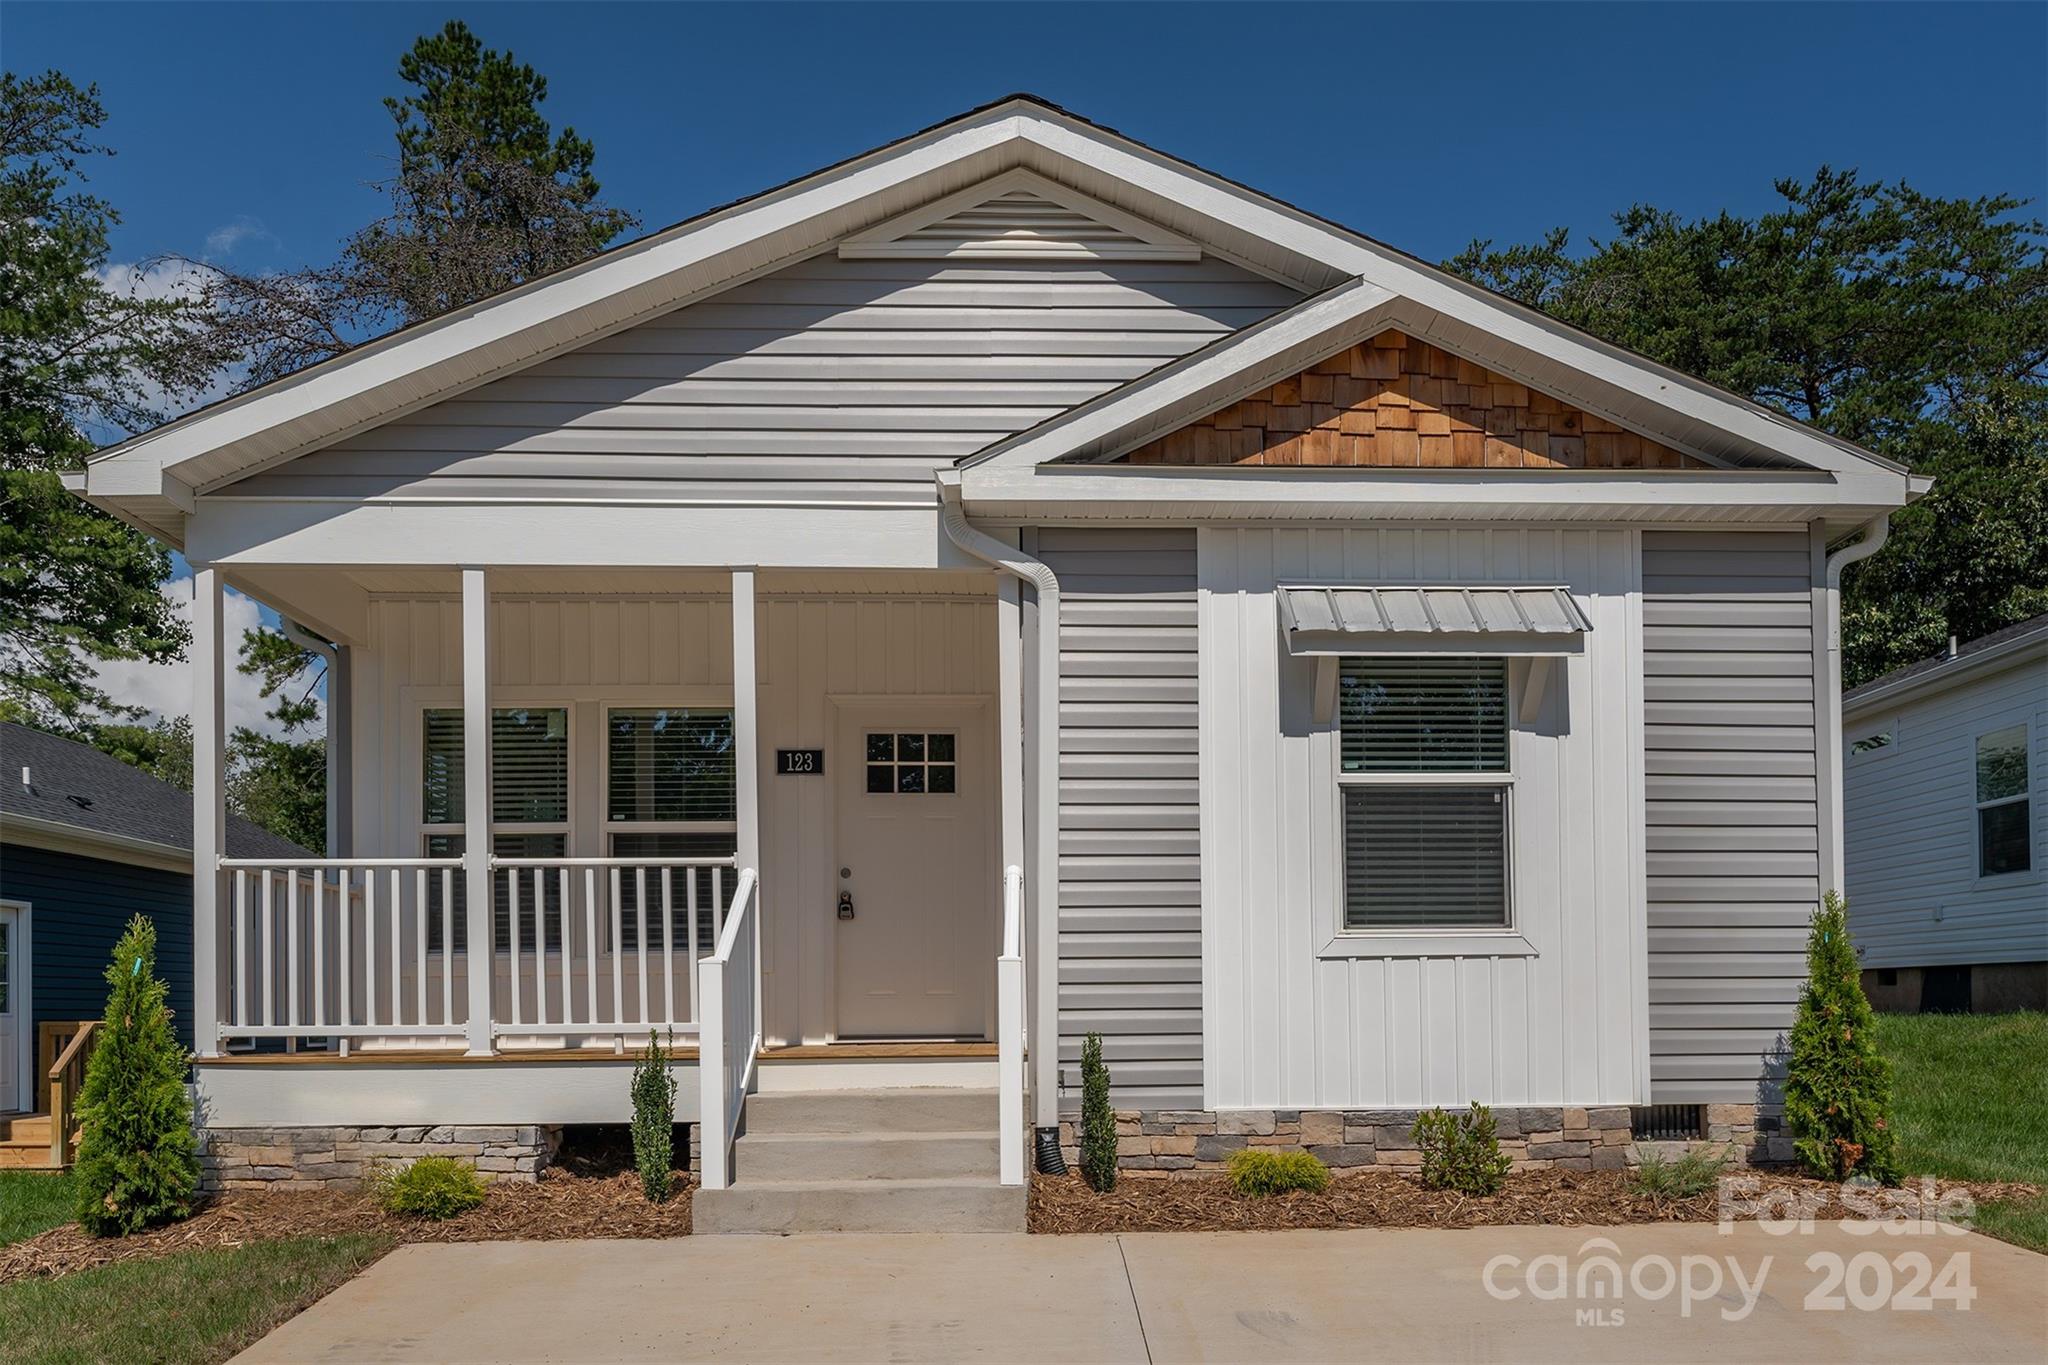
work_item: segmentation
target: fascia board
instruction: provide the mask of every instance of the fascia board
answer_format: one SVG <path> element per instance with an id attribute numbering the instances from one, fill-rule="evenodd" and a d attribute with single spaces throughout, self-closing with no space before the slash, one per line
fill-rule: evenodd
<path id="1" fill-rule="evenodd" d="M 97 455 L 89 466 L 88 487 L 92 496 L 102 496 L 101 470 L 141 463 L 175 472 L 181 464 L 223 447 L 255 438 L 279 423 L 314 410 L 354 403 L 367 406 L 359 421 L 377 420 L 375 395 L 387 385 L 399 385 L 531 332 L 548 341 L 510 363 L 528 364 L 545 351 L 565 349 L 589 338 L 565 323 L 577 310 L 638 289 L 653 289 L 677 271 L 725 252 L 740 251 L 799 225 L 1017 138 L 1018 119 L 1006 116 L 942 130 L 923 143 L 875 154 L 882 159 L 856 162 L 762 199 L 621 248 L 568 271 L 364 346 L 240 399 L 234 399 Z M 421 400 L 417 385 L 407 401 Z"/>
<path id="2" fill-rule="evenodd" d="M 1096 131 L 1090 134 L 1035 112 L 1023 116 L 1024 135 L 1055 155 L 1081 160 L 1142 190 L 1182 204 L 1194 212 L 1236 224 L 1280 246 L 1487 331 L 1638 396 L 1830 472 L 1872 467 L 1903 475 L 1903 468 L 1874 454 L 1852 450 L 1755 404 L 1716 390 L 1666 367 L 1607 345 L 1379 245 L 1121 139 Z"/>

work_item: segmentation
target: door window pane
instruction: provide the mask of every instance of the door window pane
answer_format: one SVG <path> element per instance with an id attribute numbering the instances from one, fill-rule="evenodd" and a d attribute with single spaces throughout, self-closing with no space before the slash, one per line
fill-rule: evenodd
<path id="1" fill-rule="evenodd" d="M 866 791 L 872 794 L 952 794 L 957 792 L 957 736 L 951 732 L 867 733 L 866 738 Z"/>

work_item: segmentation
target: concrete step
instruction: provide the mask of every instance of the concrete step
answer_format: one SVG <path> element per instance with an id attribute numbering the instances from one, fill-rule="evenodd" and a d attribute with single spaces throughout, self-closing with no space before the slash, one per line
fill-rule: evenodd
<path id="1" fill-rule="evenodd" d="M 1022 1232 L 1025 1227 L 1025 1188 L 1000 1186 L 990 1177 L 903 1180 L 828 1180 L 749 1183 L 743 1179 L 725 1190 L 698 1189 L 693 1195 L 692 1213 L 694 1234 L 833 1232 Z"/>
<path id="2" fill-rule="evenodd" d="M 842 1133 L 954 1133 L 985 1130 L 993 1134 L 998 1124 L 998 1104 L 995 1090 L 930 1088 L 764 1093 L 751 1095 L 746 1101 L 745 1132 L 749 1134 Z"/>
<path id="3" fill-rule="evenodd" d="M 754 1130 L 740 1137 L 735 1144 L 734 1173 L 737 1178 L 750 1184 L 780 1181 L 855 1180 L 971 1177 L 994 1178 L 999 1170 L 998 1136 L 987 1131 L 891 1133 L 764 1133 Z"/>

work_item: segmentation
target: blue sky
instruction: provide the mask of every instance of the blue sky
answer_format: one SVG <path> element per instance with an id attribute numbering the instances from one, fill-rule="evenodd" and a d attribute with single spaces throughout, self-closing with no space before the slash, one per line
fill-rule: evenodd
<path id="1" fill-rule="evenodd" d="M 0 29 L 10 70 L 56 68 L 101 84 L 119 157 L 96 172 L 96 184 L 123 212 L 117 259 L 177 251 L 259 268 L 318 261 L 378 207 L 366 183 L 387 173 L 393 140 L 381 97 L 397 91 L 396 60 L 414 36 L 458 16 L 550 77 L 549 116 L 594 138 L 607 196 L 656 227 L 808 171 L 1020 88 L 1433 260 L 1480 236 L 1522 241 L 1557 223 L 1598 232 L 1614 209 L 1642 199 L 1690 214 L 1768 208 L 1773 178 L 1808 175 L 1824 161 L 1945 194 L 2048 194 L 2048 5 L 2020 5 L 936 5 L 46 4 L 8 0 Z"/>
<path id="2" fill-rule="evenodd" d="M 1830 163 L 1944 195 L 2048 197 L 2048 5 L 1153 5 L 55 4 L 8 0 L 0 14 L 0 53 L 17 73 L 53 67 L 101 87 L 117 158 L 93 165 L 94 187 L 124 215 L 112 244 L 117 263 L 179 252 L 258 271 L 329 261 L 340 238 L 381 211 L 370 183 L 389 173 L 394 141 L 382 98 L 400 91 L 396 62 L 415 37 L 462 16 L 491 47 L 510 48 L 550 78 L 546 115 L 593 138 L 607 198 L 656 228 L 808 172 L 1014 91 L 1027 90 L 1163 149 L 1435 261 L 1479 237 L 1521 242 L 1562 223 L 1583 239 L 1630 202 L 1646 201 L 1690 215 L 1770 209 L 1773 181 Z M 118 665 L 106 678 L 117 696 L 182 711 L 183 670 Z M 231 707 L 248 722 L 261 711 L 246 680 L 235 679 Z"/>

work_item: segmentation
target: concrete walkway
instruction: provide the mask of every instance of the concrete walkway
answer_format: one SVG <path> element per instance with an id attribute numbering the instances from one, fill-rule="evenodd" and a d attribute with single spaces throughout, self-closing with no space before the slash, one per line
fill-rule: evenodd
<path id="1" fill-rule="evenodd" d="M 1854 1236 L 1833 1225 L 1783 1236 L 1746 1222 L 1724 1236 L 1712 1225 L 1045 1237 L 920 1235 L 690 1238 L 659 1242 L 537 1242 L 405 1246 L 244 1354 L 243 1361 L 1289 1361 L 1398 1360 L 1624 1362 L 2026 1361 L 2048 1360 L 2048 1259 L 1977 1235 Z M 1975 1298 L 1964 1311 L 1943 1299 L 1924 1309 L 1891 1306 L 1879 1279 L 1907 1290 L 1915 1251 L 1937 1272 L 1960 1254 Z M 1563 1257 L 1573 1285 L 1581 1262 L 1606 1252 L 1637 1277 L 1621 1298 L 1533 1298 L 1558 1283 L 1555 1263 L 1529 1264 L 1546 1253 Z M 1840 1308 L 1806 1306 L 1825 1274 L 1806 1265 L 1816 1255 L 1850 1265 L 1863 1253 L 1877 1254 L 1830 1295 Z M 1666 1288 L 1665 1265 L 1695 1292 Z"/>

